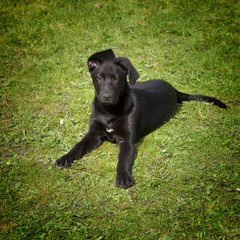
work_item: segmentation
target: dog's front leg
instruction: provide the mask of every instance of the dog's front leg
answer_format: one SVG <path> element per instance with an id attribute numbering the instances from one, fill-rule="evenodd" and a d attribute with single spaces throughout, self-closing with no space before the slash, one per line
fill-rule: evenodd
<path id="1" fill-rule="evenodd" d="M 101 145 L 103 141 L 101 137 L 101 136 L 96 133 L 92 132 L 89 131 L 82 139 L 79 143 L 78 143 L 65 155 L 64 155 L 58 159 L 56 161 L 55 165 L 66 168 L 70 167 L 74 160 L 77 160 L 83 157 L 84 154 L 88 153 L 93 150 L 97 148 Z"/>
<path id="2" fill-rule="evenodd" d="M 116 182 L 117 186 L 125 189 L 130 187 L 134 184 L 134 180 L 132 176 L 131 177 L 132 166 L 134 158 L 134 156 L 135 148 L 133 143 L 125 141 L 120 141 L 119 146 L 120 151 L 118 157 L 117 173 Z"/>

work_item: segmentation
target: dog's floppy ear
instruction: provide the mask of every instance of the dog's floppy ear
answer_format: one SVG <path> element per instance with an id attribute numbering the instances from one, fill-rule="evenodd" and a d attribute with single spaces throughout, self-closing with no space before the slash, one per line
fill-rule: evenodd
<path id="1" fill-rule="evenodd" d="M 90 72 L 98 67 L 99 65 L 100 64 L 105 61 L 113 61 L 116 57 L 112 49 L 109 49 L 107 50 L 95 53 L 89 57 L 89 58 L 87 62 L 88 67 Z"/>
<path id="2" fill-rule="evenodd" d="M 134 85 L 136 81 L 139 77 L 139 75 L 137 71 L 132 64 L 128 58 L 124 57 L 118 57 L 117 59 L 116 57 L 115 63 L 120 65 L 123 69 L 128 71 L 129 81 L 131 85 Z"/>

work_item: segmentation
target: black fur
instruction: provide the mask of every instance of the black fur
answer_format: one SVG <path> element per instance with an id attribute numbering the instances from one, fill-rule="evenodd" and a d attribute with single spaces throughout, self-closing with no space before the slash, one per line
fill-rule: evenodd
<path id="1" fill-rule="evenodd" d="M 68 153 L 57 160 L 56 165 L 63 167 L 70 167 L 72 162 L 83 157 L 83 155 L 98 147 L 106 140 L 119 144 L 119 150 L 116 182 L 117 186 L 125 189 L 135 184 L 131 174 L 135 150 L 134 144 L 142 137 L 159 127 L 176 109 L 176 104 L 185 101 L 193 101 L 191 100 L 203 101 L 212 103 L 222 108 L 226 108 L 225 104 L 214 98 L 201 95 L 192 95 L 179 92 L 168 83 L 158 79 L 135 83 L 139 76 L 138 73 L 128 58 L 119 57 L 117 59 L 113 51 L 110 49 L 105 51 L 95 53 L 89 58 L 87 63 L 95 88 L 95 97 L 93 101 L 89 130 L 80 142 L 75 145 Z M 127 75 L 131 86 L 127 83 Z"/>

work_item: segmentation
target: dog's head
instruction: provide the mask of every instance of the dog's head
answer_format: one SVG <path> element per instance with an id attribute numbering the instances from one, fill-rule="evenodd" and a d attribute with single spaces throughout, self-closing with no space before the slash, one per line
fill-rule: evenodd
<path id="1" fill-rule="evenodd" d="M 128 58 L 122 57 L 117 58 L 112 50 L 110 49 L 104 51 L 96 53 L 89 57 L 87 64 L 94 84 L 96 97 L 102 104 L 107 105 L 114 105 L 118 103 L 119 97 L 122 94 L 126 91 L 127 77 L 128 74 L 130 84 L 134 85 L 139 76 L 138 72 L 136 70 Z"/>

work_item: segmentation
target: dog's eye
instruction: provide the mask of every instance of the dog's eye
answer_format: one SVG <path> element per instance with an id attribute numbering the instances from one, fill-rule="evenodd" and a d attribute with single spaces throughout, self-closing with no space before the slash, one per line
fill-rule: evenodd
<path id="1" fill-rule="evenodd" d="M 104 81 L 103 77 L 102 76 L 98 76 L 97 79 L 97 81 L 101 81 L 99 82 Z"/>

